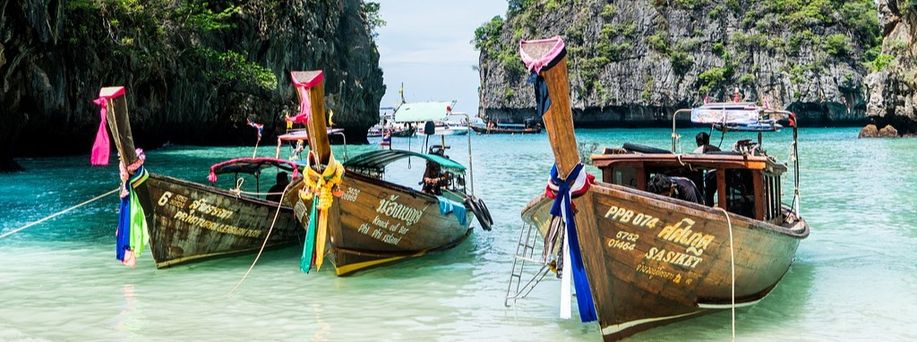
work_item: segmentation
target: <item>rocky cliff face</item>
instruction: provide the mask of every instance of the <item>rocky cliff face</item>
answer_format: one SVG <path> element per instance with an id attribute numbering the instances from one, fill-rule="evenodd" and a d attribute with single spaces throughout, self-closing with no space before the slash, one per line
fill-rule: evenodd
<path id="1" fill-rule="evenodd" d="M 700 104 L 706 95 L 712 100 L 725 100 L 738 87 L 747 101 L 767 100 L 771 106 L 787 108 L 799 114 L 801 124 L 851 124 L 864 121 L 866 105 L 863 80 L 868 71 L 865 64 L 875 58 L 868 50 L 879 43 L 879 25 L 873 0 L 842 1 L 836 0 L 803 1 L 671 0 L 512 0 L 506 20 L 497 18 L 478 29 L 474 43 L 481 50 L 480 67 L 482 85 L 480 92 L 481 113 L 499 121 L 518 121 L 534 115 L 534 98 L 518 56 L 517 45 L 520 39 L 559 35 L 565 38 L 568 47 L 574 118 L 579 126 L 656 126 L 669 124 L 673 110 Z"/>
<path id="2" fill-rule="evenodd" d="M 874 72 L 867 77 L 867 86 L 869 90 L 869 99 L 866 111 L 879 127 L 890 125 L 894 127 L 899 135 L 917 134 L 917 2 L 910 0 L 879 0 L 879 8 L 884 34 L 882 46 L 882 62 Z"/>
<path id="3" fill-rule="evenodd" d="M 98 108 L 91 102 L 102 85 L 125 85 L 128 91 L 135 136 L 139 146 L 152 147 L 167 141 L 190 144 L 254 144 L 255 132 L 245 124 L 246 118 L 265 123 L 269 140 L 271 131 L 283 129 L 282 117 L 297 106 L 288 73 L 292 70 L 324 69 L 326 73 L 326 91 L 329 106 L 335 113 L 334 122 L 351 134 L 349 141 L 364 142 L 366 129 L 377 121 L 379 101 L 385 91 L 370 22 L 374 15 L 361 0 L 302 0 L 230 1 L 112 0 L 0 0 L 0 137 L 0 159 L 8 164 L 14 155 L 88 153 L 99 119 Z"/>

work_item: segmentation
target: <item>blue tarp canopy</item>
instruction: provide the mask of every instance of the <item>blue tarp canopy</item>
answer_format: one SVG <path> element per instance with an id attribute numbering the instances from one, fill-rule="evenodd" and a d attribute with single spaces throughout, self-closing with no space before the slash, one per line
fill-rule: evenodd
<path id="1" fill-rule="evenodd" d="M 454 171 L 464 172 L 465 168 L 464 166 L 453 160 L 436 155 L 428 154 L 424 154 L 416 152 L 403 150 L 378 150 L 361 154 L 352 158 L 343 164 L 345 167 L 382 169 L 387 165 L 398 160 L 410 157 L 418 157 L 439 164 L 442 168 Z"/>

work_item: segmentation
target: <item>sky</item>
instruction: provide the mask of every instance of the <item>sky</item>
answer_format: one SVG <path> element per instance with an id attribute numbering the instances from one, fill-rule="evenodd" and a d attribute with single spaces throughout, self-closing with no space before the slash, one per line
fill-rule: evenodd
<path id="1" fill-rule="evenodd" d="M 387 88 L 380 107 L 394 107 L 400 99 L 399 90 L 403 81 L 405 90 L 405 99 L 409 102 L 457 100 L 455 111 L 466 112 L 473 115 L 477 114 L 479 73 L 471 68 L 478 64 L 479 54 L 471 43 L 475 29 L 495 16 L 505 16 L 507 2 L 503 0 L 474 0 L 452 1 L 430 0 L 381 0 L 380 16 L 388 23 L 377 31 L 378 35 L 376 39 L 380 54 L 380 63 Z"/>

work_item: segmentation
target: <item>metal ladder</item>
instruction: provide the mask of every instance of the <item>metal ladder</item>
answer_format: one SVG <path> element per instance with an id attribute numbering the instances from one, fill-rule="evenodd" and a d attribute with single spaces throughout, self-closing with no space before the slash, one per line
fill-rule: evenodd
<path id="1" fill-rule="evenodd" d="M 504 304 L 507 307 L 512 306 L 518 299 L 525 298 L 545 277 L 550 271 L 549 265 L 540 260 L 533 257 L 536 245 L 543 245 L 536 228 L 533 224 L 524 223 L 520 231 L 518 242 Z M 536 264 L 541 266 L 539 270 L 523 285 L 523 276 L 525 273 L 525 266 L 527 262 Z"/>

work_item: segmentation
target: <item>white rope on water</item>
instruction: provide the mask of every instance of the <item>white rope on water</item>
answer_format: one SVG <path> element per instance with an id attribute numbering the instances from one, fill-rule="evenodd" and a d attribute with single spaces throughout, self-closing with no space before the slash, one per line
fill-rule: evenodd
<path id="1" fill-rule="evenodd" d="M 728 213 L 725 209 L 718 207 L 714 207 L 723 212 L 726 217 L 729 230 L 730 251 L 731 275 L 731 304 L 732 340 L 735 342 L 736 338 L 735 299 L 735 271 L 734 252 L 733 233 L 733 229 L 730 218 Z"/>
<path id="2" fill-rule="evenodd" d="M 73 206 L 58 212 L 36 221 L 32 222 L 21 227 L 0 235 L 0 239 L 2 239 L 17 233 L 26 229 L 33 226 L 49 220 L 73 210 L 106 197 L 119 191 L 120 187 L 115 189 Z"/>
<path id="3" fill-rule="evenodd" d="M 227 293 L 227 297 L 232 296 L 235 292 L 242 284 L 247 278 L 257 263 L 265 248 L 267 243 L 268 242 L 279 215 L 279 212 L 282 206 L 282 202 L 285 194 L 289 188 L 293 183 L 290 183 L 285 187 L 284 191 L 281 195 L 270 227 L 260 248 L 253 262 L 250 266 L 246 272 L 236 285 Z"/>

